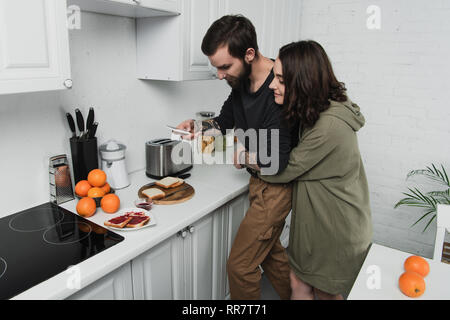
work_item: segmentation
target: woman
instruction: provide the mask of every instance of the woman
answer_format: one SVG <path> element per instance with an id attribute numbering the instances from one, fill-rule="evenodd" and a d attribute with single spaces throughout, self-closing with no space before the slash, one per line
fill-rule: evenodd
<path id="1" fill-rule="evenodd" d="M 285 183 L 295 181 L 293 193 L 291 226 L 288 251 L 291 274 L 292 299 L 314 299 L 314 294 L 320 299 L 342 299 L 347 296 L 362 265 L 371 243 L 372 229 L 368 185 L 359 150 L 356 133 L 364 124 L 365 120 L 358 106 L 347 99 L 345 85 L 337 81 L 326 53 L 318 43 L 313 41 L 301 41 L 282 47 L 274 67 L 275 78 L 269 87 L 274 91 L 276 104 L 283 105 L 287 122 L 292 125 L 300 122 L 299 143 L 291 152 L 288 167 L 280 174 L 273 176 L 260 176 L 263 180 L 273 183 Z"/>

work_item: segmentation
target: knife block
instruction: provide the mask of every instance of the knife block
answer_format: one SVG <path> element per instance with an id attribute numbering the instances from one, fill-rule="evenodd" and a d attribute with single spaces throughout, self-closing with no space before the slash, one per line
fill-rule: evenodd
<path id="1" fill-rule="evenodd" d="M 97 138 L 87 139 L 70 138 L 70 144 L 75 184 L 82 180 L 86 180 L 89 172 L 94 169 L 99 169 L 98 161 L 98 157 Z"/>

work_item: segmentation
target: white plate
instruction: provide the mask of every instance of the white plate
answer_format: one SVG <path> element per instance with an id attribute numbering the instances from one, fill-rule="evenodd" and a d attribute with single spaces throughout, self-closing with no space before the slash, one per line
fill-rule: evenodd
<path id="1" fill-rule="evenodd" d="M 133 207 L 135 208 L 126 208 L 121 210 L 117 213 L 113 215 L 107 220 L 105 220 L 105 222 L 120 216 L 124 215 L 129 212 L 142 212 L 146 215 L 150 217 L 150 221 L 145 225 L 141 227 L 135 228 L 127 228 L 126 226 L 123 228 L 119 228 L 103 225 L 105 227 L 115 231 L 133 231 L 140 230 L 147 227 L 156 225 L 156 220 L 154 216 L 151 211 L 148 211 L 144 209 Z"/>

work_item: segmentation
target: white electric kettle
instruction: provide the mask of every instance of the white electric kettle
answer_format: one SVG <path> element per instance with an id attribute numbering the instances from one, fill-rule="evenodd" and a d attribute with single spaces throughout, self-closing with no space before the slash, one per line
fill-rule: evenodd
<path id="1" fill-rule="evenodd" d="M 125 157 L 126 145 L 121 144 L 114 140 L 110 140 L 105 144 L 101 145 L 99 149 L 100 153 L 102 170 L 106 173 L 108 182 L 112 188 L 116 189 L 122 189 L 128 187 L 130 183 L 128 175 L 126 168 Z"/>

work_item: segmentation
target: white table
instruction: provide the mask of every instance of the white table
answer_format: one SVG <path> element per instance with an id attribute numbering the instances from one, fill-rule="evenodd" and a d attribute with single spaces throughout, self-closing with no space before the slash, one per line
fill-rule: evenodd
<path id="1" fill-rule="evenodd" d="M 404 252 L 376 244 L 372 244 L 369 252 L 348 297 L 348 300 L 408 300 L 412 299 L 417 300 L 426 300 L 430 299 L 437 300 L 446 300 L 450 299 L 450 265 L 425 258 L 428 262 L 430 266 L 430 273 L 425 277 L 426 289 L 423 295 L 418 298 L 409 298 L 401 292 L 398 286 L 398 280 L 400 276 L 404 271 L 403 266 L 405 259 L 414 254 Z"/>

